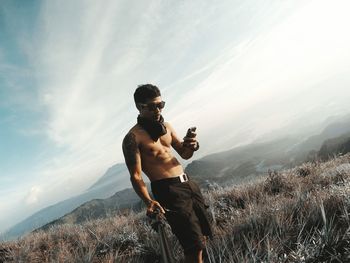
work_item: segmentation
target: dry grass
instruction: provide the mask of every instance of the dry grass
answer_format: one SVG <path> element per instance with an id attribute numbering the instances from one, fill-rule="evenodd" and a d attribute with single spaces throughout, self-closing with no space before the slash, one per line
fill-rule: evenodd
<path id="1" fill-rule="evenodd" d="M 210 205 L 210 212 L 213 218 L 215 238 L 207 243 L 206 262 L 350 262 L 350 154 L 332 159 L 327 162 L 311 162 L 295 168 L 281 172 L 271 172 L 254 184 L 227 188 L 218 188 L 205 193 Z M 151 228 L 144 212 L 137 214 L 131 213 L 106 219 L 93 221 L 80 225 L 66 225 L 53 227 L 49 230 L 30 234 L 16 241 L 0 244 L 0 258 L 5 262 L 160 262 L 159 246 L 157 235 Z M 182 253 L 178 243 L 172 235 L 173 249 L 177 262 L 182 262 Z"/>

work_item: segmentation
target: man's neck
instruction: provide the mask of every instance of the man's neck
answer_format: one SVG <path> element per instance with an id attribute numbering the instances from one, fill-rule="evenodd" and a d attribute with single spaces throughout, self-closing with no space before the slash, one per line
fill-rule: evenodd
<path id="1" fill-rule="evenodd" d="M 140 114 L 138 118 L 138 123 L 141 127 L 147 131 L 151 138 L 155 141 L 157 141 L 159 137 L 167 133 L 167 132 L 166 128 L 164 124 L 164 120 L 162 116 L 160 116 L 159 120 L 154 120 L 142 117 Z"/>

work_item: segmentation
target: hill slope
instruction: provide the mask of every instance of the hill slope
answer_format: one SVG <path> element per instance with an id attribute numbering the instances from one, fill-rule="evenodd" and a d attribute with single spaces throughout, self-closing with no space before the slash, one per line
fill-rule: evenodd
<path id="1" fill-rule="evenodd" d="M 347 133 L 343 135 L 338 137 L 326 140 L 321 147 L 321 148 L 318 154 L 318 157 L 324 160 L 326 160 L 335 155 L 342 154 L 350 152 L 350 133 Z"/>
<path id="2" fill-rule="evenodd" d="M 112 196 L 106 199 L 95 199 L 85 203 L 64 216 L 45 225 L 36 230 L 44 230 L 49 228 L 55 225 L 70 224 L 80 224 L 87 221 L 94 220 L 101 218 L 106 218 L 115 215 L 125 209 L 132 209 L 136 211 L 141 209 L 143 207 L 142 203 L 137 195 L 133 189 L 128 188 L 123 190 L 116 193 Z"/>
<path id="3" fill-rule="evenodd" d="M 253 184 L 224 188 L 217 188 L 204 193 L 205 197 L 209 202 L 213 223 L 215 238 L 207 243 L 207 258 L 214 262 L 350 262 L 350 219 L 350 153 L 325 162 L 309 162 L 295 168 L 267 174 L 259 181 Z M 93 220 L 84 224 L 55 226 L 46 231 L 39 231 L 17 241 L 0 244 L 0 261 L 13 262 L 55 262 L 64 260 L 68 262 L 81 262 L 82 260 L 92 262 L 160 262 L 158 235 L 152 231 L 144 211 L 138 214 L 118 215 L 102 220 Z M 166 230 L 170 238 L 171 246 L 177 262 L 184 260 L 178 243 L 167 226 Z"/>

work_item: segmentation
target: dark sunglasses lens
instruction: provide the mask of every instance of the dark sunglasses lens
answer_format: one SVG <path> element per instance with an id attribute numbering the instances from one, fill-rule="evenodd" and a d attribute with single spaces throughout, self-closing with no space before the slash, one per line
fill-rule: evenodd
<path id="1" fill-rule="evenodd" d="M 157 109 L 157 105 L 155 104 L 148 104 L 148 106 L 147 106 L 150 111 L 155 111 Z"/>
<path id="2" fill-rule="evenodd" d="M 165 105 L 165 102 L 163 101 L 161 102 L 156 104 L 152 103 L 147 105 L 147 106 L 150 111 L 154 111 L 158 108 L 159 109 L 163 109 Z"/>

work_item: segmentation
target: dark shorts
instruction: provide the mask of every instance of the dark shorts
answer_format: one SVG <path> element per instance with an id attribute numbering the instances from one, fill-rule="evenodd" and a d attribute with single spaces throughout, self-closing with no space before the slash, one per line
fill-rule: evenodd
<path id="1" fill-rule="evenodd" d="M 172 231 L 178 239 L 186 255 L 205 248 L 205 240 L 204 236 L 212 237 L 212 232 L 207 212 L 208 207 L 205 203 L 203 197 L 197 184 L 191 180 L 182 183 L 174 178 L 169 178 L 151 182 L 152 192 L 156 200 L 167 210 L 165 215 Z"/>

